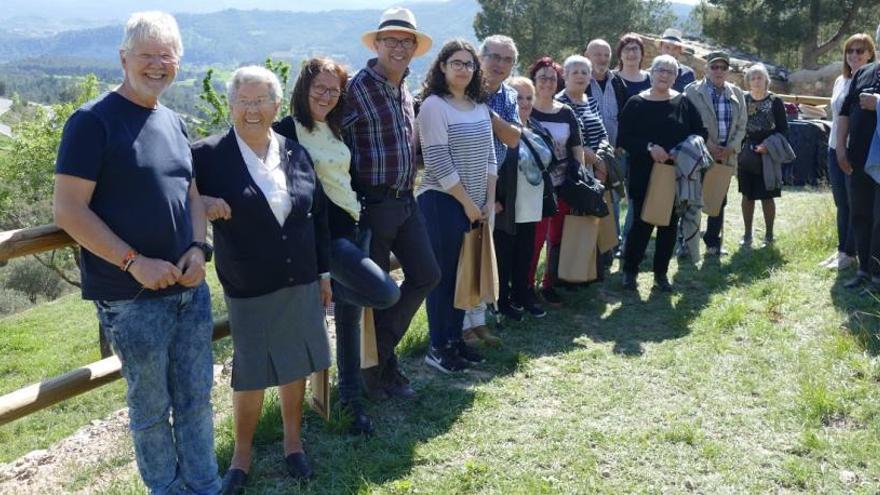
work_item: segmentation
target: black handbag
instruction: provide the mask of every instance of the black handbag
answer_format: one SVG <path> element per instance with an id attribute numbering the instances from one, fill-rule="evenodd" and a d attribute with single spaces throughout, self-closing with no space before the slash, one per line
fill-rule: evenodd
<path id="1" fill-rule="evenodd" d="M 564 179 L 559 191 L 559 196 L 572 208 L 572 214 L 589 216 L 604 217 L 609 214 L 609 209 L 604 200 L 604 186 L 576 160 L 569 156 L 566 166 Z"/>
<path id="2" fill-rule="evenodd" d="M 744 173 L 758 175 L 763 173 L 763 157 L 753 149 L 753 145 L 747 141 L 741 151 L 738 157 L 738 170 Z"/>

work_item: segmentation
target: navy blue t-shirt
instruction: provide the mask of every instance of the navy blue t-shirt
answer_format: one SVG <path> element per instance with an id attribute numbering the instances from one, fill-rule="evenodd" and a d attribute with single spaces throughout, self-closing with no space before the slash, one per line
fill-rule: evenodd
<path id="1" fill-rule="evenodd" d="M 56 164 L 55 173 L 79 177 L 96 183 L 89 208 L 118 236 L 144 256 L 176 263 L 193 240 L 188 191 L 193 177 L 192 158 L 184 125 L 179 116 L 165 106 L 150 109 L 137 105 L 115 92 L 110 92 L 80 107 L 65 123 Z M 158 291 L 145 289 L 128 273 L 83 248 L 81 258 L 82 298 L 94 300 L 118 300 L 162 296 L 184 291 L 184 287 L 177 285 Z"/>
<path id="2" fill-rule="evenodd" d="M 880 64 L 873 62 L 863 66 L 853 74 L 853 79 L 839 115 L 849 118 L 849 133 L 847 149 L 847 157 L 853 167 L 859 169 L 864 168 L 877 124 L 876 112 L 861 109 L 859 95 L 864 92 L 871 93 L 880 93 Z"/>

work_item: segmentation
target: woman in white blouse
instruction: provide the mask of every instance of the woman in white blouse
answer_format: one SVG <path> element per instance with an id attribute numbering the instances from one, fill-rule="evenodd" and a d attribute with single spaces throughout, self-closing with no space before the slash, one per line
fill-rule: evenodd
<path id="1" fill-rule="evenodd" d="M 422 94 L 423 99 L 417 121 L 426 170 L 417 191 L 417 199 L 442 274 L 441 281 L 427 297 L 426 306 L 431 347 L 425 359 L 427 364 L 444 373 L 459 371 L 483 360 L 482 356 L 465 345 L 462 339 L 463 311 L 453 307 L 458 260 L 464 233 L 473 226 L 489 220 L 490 211 L 494 211 L 497 171 L 489 109 L 486 105 L 479 59 L 474 48 L 465 40 L 451 40 L 443 46 L 427 75 Z"/>

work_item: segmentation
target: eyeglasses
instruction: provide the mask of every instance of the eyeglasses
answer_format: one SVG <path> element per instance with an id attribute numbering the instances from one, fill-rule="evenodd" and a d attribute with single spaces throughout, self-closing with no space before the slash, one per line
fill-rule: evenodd
<path id="1" fill-rule="evenodd" d="M 505 65 L 512 65 L 515 61 L 514 57 L 506 56 L 502 56 L 496 53 L 487 53 L 482 56 L 488 59 L 495 63 L 502 63 Z"/>
<path id="2" fill-rule="evenodd" d="M 637 52 L 641 51 L 641 48 L 637 45 L 632 45 L 628 46 L 625 46 L 622 50 L 622 52 Z"/>
<path id="3" fill-rule="evenodd" d="M 570 75 L 590 75 L 590 71 L 584 68 L 585 69 L 572 69 L 568 71 L 569 76 Z"/>
<path id="4" fill-rule="evenodd" d="M 416 39 L 412 38 L 400 39 L 392 37 L 385 37 L 377 40 L 383 44 L 386 48 L 393 49 L 399 46 L 406 50 L 410 50 L 414 48 L 417 43 Z"/>
<path id="5" fill-rule="evenodd" d="M 864 48 L 847 48 L 846 51 L 847 54 L 856 54 L 860 55 L 864 54 L 867 50 Z"/>
<path id="6" fill-rule="evenodd" d="M 711 71 L 727 71 L 729 68 L 729 66 L 723 64 L 721 65 L 712 65 L 709 67 Z"/>
<path id="7" fill-rule="evenodd" d="M 537 82 L 554 82 L 554 84 L 557 80 L 557 77 L 553 76 L 537 76 L 536 79 Z"/>
<path id="8" fill-rule="evenodd" d="M 517 101 L 533 101 L 533 95 L 517 95 Z"/>
<path id="9" fill-rule="evenodd" d="M 476 64 L 473 62 L 465 62 L 458 60 L 449 60 L 446 64 L 450 66 L 457 71 L 468 70 L 466 71 L 473 72 L 476 68 Z"/>
<path id="10" fill-rule="evenodd" d="M 677 71 L 670 69 L 660 68 L 656 68 L 652 70 L 652 73 L 657 74 L 661 74 L 669 76 L 678 74 L 677 73 Z"/>
<path id="11" fill-rule="evenodd" d="M 167 65 L 174 65 L 179 62 L 179 58 L 175 55 L 168 53 L 153 54 L 145 53 L 139 53 L 135 55 L 140 62 L 145 63 L 149 63 L 157 59 L 161 63 Z"/>
<path id="12" fill-rule="evenodd" d="M 275 104 L 273 100 L 267 97 L 260 97 L 253 99 L 248 99 L 240 98 L 235 100 L 235 105 L 241 107 L 248 108 L 252 107 L 256 108 L 270 106 L 268 105 Z"/>
<path id="13" fill-rule="evenodd" d="M 337 88 L 330 88 L 322 85 L 318 85 L 311 88 L 310 93 L 314 96 L 321 96 L 328 95 L 332 98 L 338 98 L 341 94 L 341 90 Z"/>

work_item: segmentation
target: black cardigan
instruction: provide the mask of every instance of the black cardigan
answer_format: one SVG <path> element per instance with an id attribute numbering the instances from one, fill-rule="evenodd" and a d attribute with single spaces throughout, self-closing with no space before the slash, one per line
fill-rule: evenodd
<path id="1" fill-rule="evenodd" d="M 281 136 L 281 165 L 284 169 L 293 206 L 283 226 L 279 225 L 263 193 L 252 178 L 242 157 L 234 132 L 230 131 L 197 141 L 192 147 L 193 163 L 198 188 L 201 194 L 224 199 L 231 207 L 231 220 L 213 220 L 217 274 L 228 297 L 251 297 L 264 295 L 285 287 L 311 283 L 318 279 L 318 273 L 329 272 L 329 234 L 324 195 L 316 176 L 311 160 L 302 146 Z"/>

